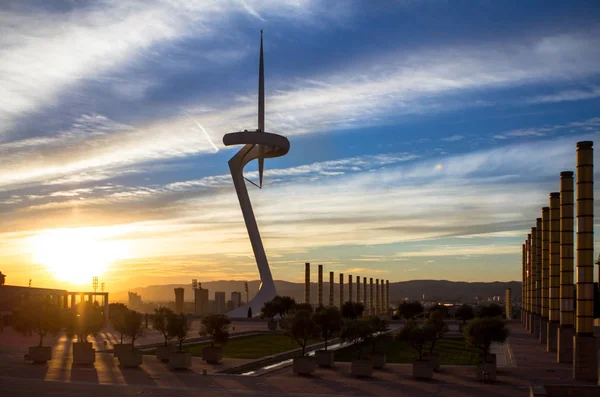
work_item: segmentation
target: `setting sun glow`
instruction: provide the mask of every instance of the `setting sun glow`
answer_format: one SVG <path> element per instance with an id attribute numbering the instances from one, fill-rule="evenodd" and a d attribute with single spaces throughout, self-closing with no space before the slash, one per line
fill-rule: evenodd
<path id="1" fill-rule="evenodd" d="M 123 247 L 115 240 L 104 240 L 94 229 L 61 229 L 44 232 L 32 238 L 31 243 L 31 248 L 34 257 L 34 261 L 47 267 L 57 280 L 78 284 L 89 283 L 93 276 L 101 276 L 113 262 L 123 257 Z"/>

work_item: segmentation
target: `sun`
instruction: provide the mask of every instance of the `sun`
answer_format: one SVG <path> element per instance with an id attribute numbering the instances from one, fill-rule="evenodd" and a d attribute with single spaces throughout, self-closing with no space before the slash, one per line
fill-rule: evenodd
<path id="1" fill-rule="evenodd" d="M 104 239 L 97 231 L 91 228 L 82 228 L 80 229 L 60 229 L 45 231 L 32 238 L 31 247 L 35 262 L 47 267 L 57 280 L 68 282 L 81 285 L 89 283 L 94 276 L 101 276 L 114 261 L 123 256 L 118 242 Z"/>

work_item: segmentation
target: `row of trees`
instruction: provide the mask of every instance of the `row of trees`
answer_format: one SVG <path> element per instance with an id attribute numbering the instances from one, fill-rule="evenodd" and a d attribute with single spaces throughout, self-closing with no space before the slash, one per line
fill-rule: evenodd
<path id="1" fill-rule="evenodd" d="M 464 304 L 459 307 L 456 311 L 454 317 L 460 320 L 464 323 L 476 317 L 495 317 L 504 315 L 501 307 L 494 303 L 482 306 L 477 314 L 472 306 Z M 417 301 L 406 301 L 399 304 L 398 309 L 398 316 L 407 319 L 413 319 L 425 313 L 425 309 L 421 303 Z M 448 317 L 448 307 L 438 304 L 428 308 L 427 314 L 438 312 L 442 313 L 443 317 Z"/>

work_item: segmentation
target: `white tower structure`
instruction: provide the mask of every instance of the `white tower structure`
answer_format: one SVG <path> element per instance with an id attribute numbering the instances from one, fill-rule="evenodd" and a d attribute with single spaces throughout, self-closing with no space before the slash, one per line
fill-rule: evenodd
<path id="1" fill-rule="evenodd" d="M 228 162 L 234 184 L 255 257 L 261 281 L 258 292 L 250 302 L 228 313 L 229 318 L 246 318 L 250 307 L 253 315 L 258 315 L 265 301 L 272 299 L 276 294 L 275 286 L 248 193 L 243 172 L 245 165 L 257 158 L 259 167 L 259 184 L 251 183 L 262 189 L 264 163 L 264 159 L 283 156 L 289 151 L 290 145 L 288 139 L 280 135 L 265 132 L 264 123 L 265 104 L 264 99 L 264 77 L 263 40 L 261 32 L 259 71 L 258 120 L 258 129 L 254 131 L 245 130 L 241 132 L 228 133 L 223 138 L 224 146 L 244 145 Z"/>

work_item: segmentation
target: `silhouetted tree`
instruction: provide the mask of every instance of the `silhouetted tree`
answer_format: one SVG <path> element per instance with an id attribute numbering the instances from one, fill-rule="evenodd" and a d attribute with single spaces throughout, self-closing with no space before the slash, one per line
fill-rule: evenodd
<path id="1" fill-rule="evenodd" d="M 442 313 L 443 317 L 447 317 L 448 315 L 448 307 L 438 304 L 436 304 L 428 308 L 428 314 L 429 314 L 435 311 L 438 311 Z"/>
<path id="2" fill-rule="evenodd" d="M 188 318 L 186 314 L 176 314 L 172 313 L 168 315 L 167 322 L 167 331 L 168 335 L 177 339 L 178 343 L 178 351 L 182 353 L 182 345 L 186 338 L 191 327 L 192 320 Z"/>
<path id="3" fill-rule="evenodd" d="M 3 285 L 5 285 L 6 277 L 7 276 L 0 271 L 0 286 Z"/>
<path id="4" fill-rule="evenodd" d="M 341 312 L 343 318 L 352 320 L 356 320 L 357 318 L 361 318 L 364 311 L 364 305 L 359 302 L 355 302 L 347 301 L 342 305 Z"/>
<path id="5" fill-rule="evenodd" d="M 295 303 L 290 311 L 290 313 L 294 313 L 299 311 L 310 312 L 308 313 L 313 313 L 314 309 L 312 305 L 308 303 Z"/>
<path id="6" fill-rule="evenodd" d="M 87 337 L 91 335 L 94 336 L 104 327 L 104 317 L 102 311 L 97 302 L 81 302 L 65 313 L 65 322 L 67 335 L 70 337 L 77 336 L 79 342 L 87 342 Z"/>
<path id="7" fill-rule="evenodd" d="M 56 335 L 62 330 L 62 323 L 61 310 L 55 303 L 46 297 L 38 296 L 40 297 L 31 297 L 17 306 L 13 313 L 13 325 L 16 331 L 24 335 L 28 335 L 34 332 L 39 335 L 39 346 L 41 347 L 43 343 L 43 339 L 47 334 Z"/>
<path id="8" fill-rule="evenodd" d="M 260 314 L 261 318 L 268 318 L 266 319 L 272 320 L 277 314 L 277 309 L 275 305 L 273 300 L 265 301 L 261 309 L 261 313 Z"/>
<path id="9" fill-rule="evenodd" d="M 405 326 L 396 334 L 396 339 L 405 341 L 418 352 L 419 360 L 422 360 L 423 347 L 433 339 L 434 331 L 430 325 L 419 325 L 413 320 L 409 320 Z"/>
<path id="10" fill-rule="evenodd" d="M 369 320 L 352 320 L 345 322 L 340 334 L 340 338 L 342 342 L 350 344 L 354 344 L 358 346 L 358 359 L 361 360 L 362 356 L 363 348 L 366 341 L 370 338 L 372 333 L 372 329 L 368 321 Z"/>
<path id="11" fill-rule="evenodd" d="M 470 345 L 478 349 L 482 352 L 485 361 L 487 361 L 487 356 L 489 353 L 492 342 L 504 343 L 508 336 L 508 330 L 505 321 L 498 317 L 482 317 L 474 320 L 465 328 L 464 335 Z"/>
<path id="12" fill-rule="evenodd" d="M 408 302 L 404 301 L 399 305 L 398 310 L 400 315 L 407 319 L 411 319 L 416 316 L 423 312 L 423 307 L 421 303 L 417 301 Z"/>
<path id="13" fill-rule="evenodd" d="M 324 349 L 327 350 L 327 345 L 328 339 L 334 336 L 341 330 L 343 323 L 342 316 L 339 309 L 335 306 L 326 307 L 320 308 L 313 314 L 313 321 L 319 326 L 321 335 L 323 339 L 325 344 Z"/>
<path id="14" fill-rule="evenodd" d="M 492 304 L 482 306 L 480 310 L 480 317 L 493 317 L 502 316 L 503 312 L 503 309 L 498 305 L 494 303 L 490 303 Z"/>
<path id="15" fill-rule="evenodd" d="M 286 317 L 292 310 L 296 304 L 296 302 L 294 298 L 287 296 L 274 296 L 273 301 L 275 307 L 275 311 L 282 319 Z"/>
<path id="16" fill-rule="evenodd" d="M 312 311 L 302 310 L 295 310 L 289 317 L 285 319 L 283 328 L 286 335 L 287 335 L 298 343 L 302 350 L 302 356 L 304 356 L 306 351 L 306 347 L 310 339 L 318 337 L 320 332 L 319 326 L 314 322 L 312 315 Z"/>
<path id="17" fill-rule="evenodd" d="M 474 318 L 474 311 L 472 307 L 468 305 L 464 304 L 458 308 L 456 312 L 455 317 L 463 322 L 463 324 L 470 320 Z"/>
<path id="18" fill-rule="evenodd" d="M 202 317 L 202 324 L 200 332 L 199 331 L 200 336 L 206 336 L 210 337 L 211 341 L 211 347 L 214 347 L 215 343 L 220 345 L 224 345 L 228 341 L 229 335 L 228 329 L 231 322 L 231 320 L 224 315 L 218 314 Z"/>
<path id="19" fill-rule="evenodd" d="M 436 310 L 430 312 L 429 317 L 425 322 L 425 324 L 431 327 L 433 331 L 433 334 L 430 347 L 430 353 L 432 353 L 434 349 L 436 342 L 444 336 L 449 330 L 448 325 L 444 321 L 444 316 L 442 311 Z"/>
<path id="20" fill-rule="evenodd" d="M 152 320 L 152 324 L 153 328 L 162 334 L 164 339 L 164 346 L 168 346 L 168 340 L 176 336 L 169 333 L 168 323 L 170 318 L 174 315 L 174 311 L 166 307 L 160 307 L 155 309 L 154 310 L 154 315 Z"/>
<path id="21" fill-rule="evenodd" d="M 378 316 L 373 316 L 368 319 L 368 324 L 371 331 L 370 338 L 372 341 L 372 351 L 376 353 L 376 342 L 381 338 L 390 330 L 388 322 L 384 319 Z"/>
<path id="22" fill-rule="evenodd" d="M 124 315 L 123 319 L 124 323 L 124 334 L 131 339 L 131 346 L 132 352 L 134 349 L 135 340 L 140 337 L 144 335 L 143 318 L 142 314 L 132 310 L 128 310 Z"/>

